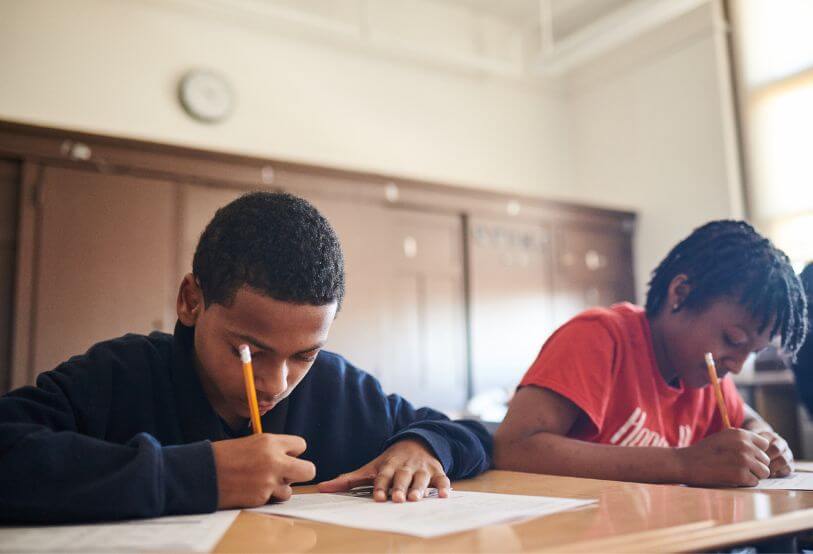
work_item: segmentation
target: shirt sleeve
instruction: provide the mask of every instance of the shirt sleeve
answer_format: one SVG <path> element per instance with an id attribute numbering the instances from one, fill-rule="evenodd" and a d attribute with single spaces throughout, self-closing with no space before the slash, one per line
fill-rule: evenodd
<path id="1" fill-rule="evenodd" d="M 337 354 L 322 351 L 311 370 L 292 395 L 286 425 L 286 433 L 302 435 L 309 445 L 303 457 L 314 462 L 317 470 L 316 481 L 329 480 L 343 473 L 353 471 L 370 462 L 395 443 L 405 439 L 416 439 L 425 444 L 440 462 L 447 475 L 452 479 L 469 478 L 490 468 L 492 456 L 492 439 L 487 430 L 479 422 L 463 420 L 452 421 L 442 413 L 427 407 L 417 408 L 398 394 L 387 395 L 375 377 L 361 370 Z"/>
<path id="2" fill-rule="evenodd" d="M 543 346 L 538 356 L 521 381 L 520 386 L 534 386 L 551 390 L 563 396 L 575 404 L 587 417 L 597 433 L 603 428 L 611 393 L 614 376 L 613 365 L 616 347 L 616 341 L 607 327 L 601 322 L 591 319 L 574 319 L 564 325 L 555 332 Z"/>
<path id="3" fill-rule="evenodd" d="M 99 420 L 90 423 L 87 416 L 102 404 L 110 402 L 111 391 L 104 379 L 93 380 L 91 375 L 98 360 L 88 355 L 72 359 L 53 371 L 39 375 L 37 386 L 18 389 L 0 398 L 0 522 L 47 523 L 108 520 L 213 511 L 217 504 L 217 491 L 213 457 L 209 441 L 164 447 L 150 434 L 139 433 L 123 444 L 107 442 L 101 432 L 96 436 L 84 432 L 89 427 L 105 427 Z"/>
<path id="4" fill-rule="evenodd" d="M 492 438 L 486 429 L 478 422 L 467 420 L 452 421 L 443 414 L 430 408 L 415 409 L 410 403 L 398 395 L 393 394 L 386 397 L 392 426 L 392 436 L 385 442 L 384 449 L 398 441 L 409 438 L 420 438 L 432 451 L 441 463 L 449 479 L 461 479 L 475 476 L 490 468 L 492 453 Z"/>

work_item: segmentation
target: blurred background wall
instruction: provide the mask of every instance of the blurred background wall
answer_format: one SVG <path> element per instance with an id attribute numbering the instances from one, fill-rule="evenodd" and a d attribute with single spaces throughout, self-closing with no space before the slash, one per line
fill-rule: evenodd
<path id="1" fill-rule="evenodd" d="M 640 295 L 649 273 L 669 247 L 698 224 L 712 218 L 742 216 L 725 33 L 719 2 L 672 0 L 555 0 L 549 4 L 554 47 L 547 55 L 540 37 L 542 24 L 538 0 L 479 1 L 467 0 L 206 1 L 7 0 L 0 5 L 0 118 L 171 143 L 434 180 L 450 184 L 579 201 L 633 210 L 641 217 L 635 244 L 635 270 Z M 233 116 L 217 126 L 202 126 L 186 117 L 175 99 L 178 79 L 192 67 L 209 67 L 227 76 L 238 98 Z"/>
<path id="2" fill-rule="evenodd" d="M 708 219 L 748 217 L 786 249 L 798 267 L 810 259 L 813 200 L 807 151 L 811 131 L 809 2 L 785 0 L 781 11 L 769 0 L 160 0 L 6 0 L 0 3 L 0 188 L 0 356 L 11 369 L 0 378 L 0 389 L 30 381 L 37 372 L 113 332 L 171 330 L 176 279 L 186 271 L 198 233 L 216 208 L 246 189 L 278 187 L 309 197 L 335 222 L 348 251 L 351 301 L 336 326 L 332 342 L 387 385 L 458 411 L 473 393 L 510 390 L 554 327 L 586 306 L 620 300 L 643 301 L 649 273 L 676 242 Z M 189 116 L 179 101 L 179 82 L 196 69 L 216 73 L 232 92 L 232 107 L 221 121 L 209 124 Z M 154 292 L 153 302 L 135 301 L 114 321 L 70 286 L 103 288 L 114 299 L 136 279 Z M 84 309 L 85 327 L 48 314 Z M 97 269 L 124 250 L 132 255 L 109 274 Z M 147 241 L 166 246 L 139 254 L 134 245 Z M 164 156 L 156 145 L 179 147 Z M 787 399 L 787 389 L 779 389 L 778 403 Z M 40 133 L 16 124 L 47 128 Z M 93 207 L 96 220 L 82 215 Z M 43 296 L 62 289 L 64 297 Z"/>

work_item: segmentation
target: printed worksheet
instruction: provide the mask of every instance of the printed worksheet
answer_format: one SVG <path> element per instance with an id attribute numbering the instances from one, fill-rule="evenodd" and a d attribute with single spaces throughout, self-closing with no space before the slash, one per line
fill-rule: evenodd
<path id="1" fill-rule="evenodd" d="M 473 529 L 487 525 L 543 516 L 595 504 L 595 500 L 500 494 L 464 491 L 452 491 L 448 499 L 432 497 L 416 502 L 392 503 L 378 503 L 368 497 L 361 497 L 338 494 L 296 494 L 287 502 L 269 505 L 252 510 L 267 514 L 292 517 L 368 530 L 393 532 L 427 538 Z"/>
<path id="2" fill-rule="evenodd" d="M 783 478 L 777 478 L 763 479 L 753 488 L 761 490 L 813 490 L 813 473 L 807 472 L 797 472 Z"/>
<path id="3" fill-rule="evenodd" d="M 121 522 L 79 525 L 0 527 L 0 553 L 51 552 L 143 552 L 156 551 L 189 552 L 208 552 L 212 550 L 237 516 L 240 510 L 232 510 L 207 514 L 184 516 L 174 516 L 151 519 L 131 520 Z"/>

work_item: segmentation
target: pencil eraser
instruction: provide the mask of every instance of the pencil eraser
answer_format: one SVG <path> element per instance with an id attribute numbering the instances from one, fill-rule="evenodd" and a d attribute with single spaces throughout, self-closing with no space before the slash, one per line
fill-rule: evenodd
<path id="1" fill-rule="evenodd" d="M 251 358 L 250 349 L 248 345 L 244 344 L 239 346 L 240 356 L 242 363 L 251 363 Z"/>

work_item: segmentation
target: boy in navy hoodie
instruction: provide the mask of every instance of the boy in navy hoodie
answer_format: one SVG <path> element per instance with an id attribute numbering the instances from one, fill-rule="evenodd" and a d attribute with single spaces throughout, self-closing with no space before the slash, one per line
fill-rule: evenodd
<path id="1" fill-rule="evenodd" d="M 491 445 L 487 432 L 476 422 L 452 421 L 430 408 L 416 409 L 398 395 L 385 395 L 377 381 L 336 354 L 322 350 L 344 294 L 343 254 L 335 231 L 311 204 L 295 196 L 260 192 L 248 194 L 220 209 L 202 234 L 194 256 L 192 272 L 183 278 L 177 300 L 178 321 L 173 334 L 128 335 L 98 344 L 38 377 L 36 387 L 21 387 L 0 399 L 0 520 L 10 522 L 66 522 L 161 516 L 254 506 L 291 497 L 291 483 L 318 482 L 321 492 L 338 492 L 362 484 L 373 484 L 375 500 L 400 502 L 419 500 L 431 485 L 447 496 L 451 479 L 469 478 L 489 468 Z M 252 435 L 238 346 L 242 343 L 251 346 L 263 434 Z"/>

